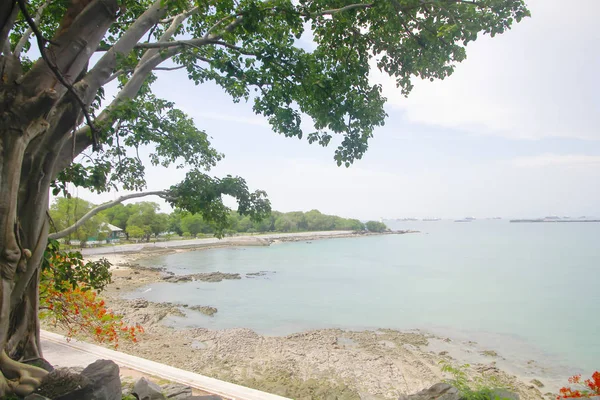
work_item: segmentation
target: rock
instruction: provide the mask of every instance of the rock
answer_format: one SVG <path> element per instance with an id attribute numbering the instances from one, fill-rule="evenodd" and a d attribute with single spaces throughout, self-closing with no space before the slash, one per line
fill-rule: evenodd
<path id="1" fill-rule="evenodd" d="M 536 379 L 532 379 L 530 382 L 536 386 L 542 388 L 540 387 L 544 387 L 544 385 L 540 380 Z"/>
<path id="2" fill-rule="evenodd" d="M 84 369 L 81 373 L 82 376 L 88 379 L 90 383 L 89 388 L 91 391 L 89 397 L 82 397 L 81 400 L 121 400 L 122 396 L 120 375 L 118 365 L 114 362 L 110 360 L 97 360 Z"/>
<path id="3" fill-rule="evenodd" d="M 403 395 L 399 397 L 399 400 L 461 400 L 461 395 L 457 389 L 450 385 L 445 383 L 437 383 L 431 387 L 423 390 L 415 394 L 409 395 Z"/>
<path id="4" fill-rule="evenodd" d="M 185 282 L 192 281 L 192 277 L 190 276 L 185 275 L 183 276 L 169 275 L 163 277 L 163 280 L 168 282 L 175 283 Z"/>
<path id="5" fill-rule="evenodd" d="M 203 273 L 188 275 L 171 275 L 163 276 L 163 281 L 174 283 L 187 282 L 194 281 L 217 282 L 228 279 L 242 279 L 239 273 L 235 273 L 210 272 L 212 273 Z"/>
<path id="6" fill-rule="evenodd" d="M 147 308 L 149 303 L 147 300 L 143 299 L 134 299 L 131 304 L 131 307 L 135 309 Z"/>
<path id="7" fill-rule="evenodd" d="M 81 400 L 84 394 L 89 393 L 86 389 L 90 384 L 89 380 L 78 373 L 67 368 L 58 368 L 49 373 L 42 381 L 40 386 L 35 393 L 41 396 L 58 400 Z"/>
<path id="8" fill-rule="evenodd" d="M 90 365 L 80 372 L 74 369 L 62 368 L 56 369 L 48 374 L 44 379 L 36 394 L 56 400 L 121 400 L 122 396 L 121 389 L 121 383 L 119 375 L 119 368 L 114 362 L 106 360 L 98 360 Z"/>
<path id="9" fill-rule="evenodd" d="M 490 399 L 493 400 L 519 400 L 520 398 L 518 394 L 509 391 L 505 389 L 493 389 L 490 395 Z"/>
<path id="10" fill-rule="evenodd" d="M 32 393 L 24 398 L 24 400 L 51 400 L 51 399 L 35 393 Z"/>
<path id="11" fill-rule="evenodd" d="M 132 392 L 139 400 L 166 400 L 166 398 L 162 391 L 161 387 L 155 383 L 150 381 L 143 377 L 135 382 Z"/>
<path id="12" fill-rule="evenodd" d="M 169 384 L 162 386 L 162 391 L 166 398 L 172 400 L 186 400 L 193 395 L 191 387 L 183 385 L 177 384 Z"/>
<path id="13" fill-rule="evenodd" d="M 41 368 L 49 372 L 53 371 L 54 367 L 47 361 L 43 358 L 34 358 L 36 359 L 31 359 L 24 361 L 23 362 L 23 363 Z"/>
<path id="14" fill-rule="evenodd" d="M 201 312 L 202 313 L 209 316 L 213 316 L 218 311 L 217 308 L 209 306 L 190 306 L 189 309 Z"/>
<path id="15" fill-rule="evenodd" d="M 482 355 L 490 357 L 498 357 L 498 353 L 492 350 L 486 350 L 481 352 Z"/>

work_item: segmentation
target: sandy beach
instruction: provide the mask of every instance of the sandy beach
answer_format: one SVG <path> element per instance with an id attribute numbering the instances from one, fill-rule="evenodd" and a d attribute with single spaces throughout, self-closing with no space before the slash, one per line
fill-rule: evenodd
<path id="1" fill-rule="evenodd" d="M 107 258 L 113 265 L 113 282 L 102 295 L 113 310 L 123 315 L 127 323 L 142 325 L 145 330 L 136 344 L 121 342 L 119 346 L 120 351 L 157 361 L 220 379 L 297 399 L 394 399 L 403 394 L 411 394 L 447 378 L 441 371 L 440 361 L 460 366 L 467 361 L 472 363 L 466 370 L 470 377 L 483 377 L 496 379 L 519 394 L 522 399 L 550 398 L 554 388 L 546 382 L 546 387 L 539 387 L 537 382 L 532 383 L 532 376 L 541 376 L 542 370 L 532 359 L 531 370 L 526 376 L 517 377 L 498 367 L 498 361 L 503 358 L 492 350 L 480 348 L 473 342 L 459 342 L 420 331 L 403 332 L 391 330 L 361 331 L 347 331 L 332 329 L 303 332 L 283 337 L 263 336 L 244 328 L 223 330 L 193 329 L 174 329 L 165 324 L 169 316 L 184 316 L 189 310 L 187 305 L 174 302 L 154 303 L 141 299 L 124 299 L 123 294 L 155 282 L 164 281 L 170 277 L 166 272 L 138 266 L 140 259 L 168 253 L 215 247 L 210 245 L 201 246 L 160 248 L 148 246 L 136 252 L 87 255 L 88 259 Z M 315 235 L 288 236 L 282 240 L 315 240 Z M 195 276 L 195 279 L 217 281 L 231 277 Z M 475 363 L 469 355 L 475 352 L 479 357 Z"/>

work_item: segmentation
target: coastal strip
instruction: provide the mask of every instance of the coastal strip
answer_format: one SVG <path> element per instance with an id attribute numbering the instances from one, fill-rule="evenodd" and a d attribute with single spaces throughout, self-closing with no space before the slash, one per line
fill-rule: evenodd
<path id="1" fill-rule="evenodd" d="M 375 232 L 340 231 L 327 231 L 265 234 L 261 235 L 246 235 L 225 237 L 221 239 L 213 238 L 148 242 L 142 242 L 133 244 L 113 245 L 85 248 L 80 251 L 86 257 L 90 256 L 110 254 L 126 253 L 137 254 L 145 252 L 162 254 L 166 250 L 198 250 L 231 247 L 260 246 L 268 246 L 272 244 L 284 242 L 297 242 L 304 241 L 309 242 L 318 240 L 342 238 L 358 238 L 374 236 L 391 235 L 398 235 L 412 233 L 419 233 L 419 231 L 409 230 L 401 230 L 397 231 Z"/>

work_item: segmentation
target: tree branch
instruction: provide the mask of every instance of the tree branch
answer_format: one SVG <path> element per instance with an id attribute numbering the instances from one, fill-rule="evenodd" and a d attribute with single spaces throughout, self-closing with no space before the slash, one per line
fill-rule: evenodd
<path id="1" fill-rule="evenodd" d="M 346 11 L 352 10 L 355 9 L 367 9 L 373 7 L 374 3 L 369 3 L 365 4 L 352 4 L 336 9 L 331 9 L 322 11 L 317 13 L 312 13 L 305 16 L 307 16 L 316 17 L 314 16 L 332 15 Z"/>
<path id="2" fill-rule="evenodd" d="M 19 9 L 16 5 L 16 0 L 3 0 L 0 4 L 0 53 L 6 49 L 5 45 L 8 44 L 8 48 L 10 48 L 9 34 L 16 20 L 18 13 Z"/>
<path id="3" fill-rule="evenodd" d="M 13 52 L 15 57 L 19 57 L 24 47 L 28 42 L 30 37 L 34 30 L 30 26 L 23 35 L 20 39 L 15 48 Z M 46 0 L 38 9 L 33 23 L 37 26 L 41 19 L 44 9 L 50 4 L 51 0 Z"/>
<path id="4" fill-rule="evenodd" d="M 74 232 L 91 218 L 100 212 L 130 199 L 148 196 L 152 195 L 156 195 L 162 198 L 166 198 L 168 195 L 168 191 L 164 190 L 162 191 L 153 191 L 137 193 L 122 196 L 112 201 L 100 205 L 89 211 L 74 224 L 67 228 L 61 231 L 49 234 L 48 238 L 56 240 L 64 237 Z"/>
<path id="5" fill-rule="evenodd" d="M 36 37 L 41 55 L 43 59 L 54 74 L 59 82 L 66 88 L 68 92 L 72 94 L 76 101 L 79 105 L 88 125 L 92 131 L 93 145 L 95 150 L 98 145 L 96 135 L 97 132 L 94 126 L 92 118 L 88 112 L 86 104 L 83 101 L 72 85 L 67 81 L 58 68 L 49 58 L 46 52 L 45 44 L 49 41 L 43 37 L 43 35 L 32 18 L 29 14 L 24 0 L 17 0 L 21 11 Z"/>

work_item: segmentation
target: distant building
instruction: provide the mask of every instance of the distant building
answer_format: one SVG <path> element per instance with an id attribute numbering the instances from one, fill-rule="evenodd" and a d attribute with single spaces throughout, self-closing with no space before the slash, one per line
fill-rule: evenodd
<path id="1" fill-rule="evenodd" d="M 105 223 L 100 226 L 100 230 L 108 232 L 107 240 L 109 241 L 118 240 L 122 237 L 124 236 L 123 229 L 120 228 L 111 224 Z"/>

